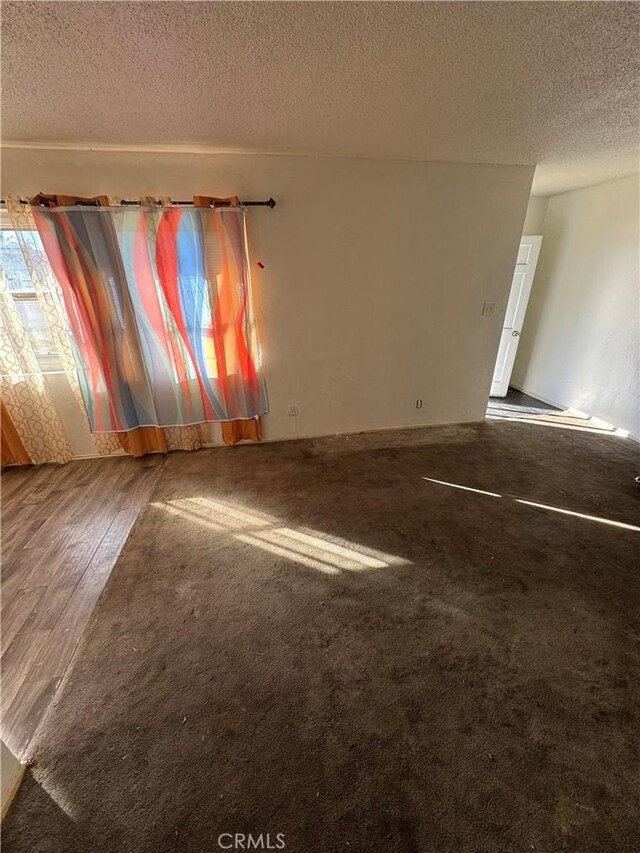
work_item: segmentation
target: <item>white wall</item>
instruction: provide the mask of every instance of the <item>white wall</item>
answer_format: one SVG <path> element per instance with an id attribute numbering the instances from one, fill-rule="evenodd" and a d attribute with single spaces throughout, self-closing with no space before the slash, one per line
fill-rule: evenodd
<path id="1" fill-rule="evenodd" d="M 169 194 L 175 199 L 189 199 L 194 193 L 277 199 L 277 209 L 250 209 L 249 216 L 254 288 L 271 409 L 264 421 L 264 438 L 318 435 L 392 427 L 483 420 L 504 312 L 529 195 L 533 167 L 453 164 L 300 157 L 32 149 L 8 149 L 3 152 L 3 193 L 62 192 L 89 195 L 103 193 L 133 197 L 143 194 Z M 483 301 L 495 301 L 499 308 L 493 317 L 481 317 Z M 298 422 L 286 413 L 290 402 L 301 407 Z M 425 401 L 421 410 L 415 409 L 418 397 Z"/>
<path id="2" fill-rule="evenodd" d="M 603 419 L 640 437 L 639 300 L 639 179 L 638 175 L 553 197 L 549 201 L 544 226 L 542 249 L 516 360 L 512 381 L 515 386 L 552 403 L 573 407 Z"/>
<path id="3" fill-rule="evenodd" d="M 523 230 L 523 236 L 540 236 L 543 232 L 544 222 L 547 210 L 548 202 L 548 197 L 531 196 L 528 205 Z"/>

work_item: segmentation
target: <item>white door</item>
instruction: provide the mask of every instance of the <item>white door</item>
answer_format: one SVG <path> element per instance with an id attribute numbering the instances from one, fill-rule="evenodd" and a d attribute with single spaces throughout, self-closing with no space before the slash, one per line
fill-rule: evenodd
<path id="1" fill-rule="evenodd" d="M 496 397 L 506 396 L 513 367 L 537 263 L 542 240 L 542 236 L 522 237 L 518 254 L 516 266 L 506 312 L 490 394 Z"/>

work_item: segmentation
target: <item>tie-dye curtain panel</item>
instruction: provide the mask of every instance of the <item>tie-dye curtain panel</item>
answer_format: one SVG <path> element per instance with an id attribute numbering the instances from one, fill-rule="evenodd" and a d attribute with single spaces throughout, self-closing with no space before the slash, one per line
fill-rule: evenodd
<path id="1" fill-rule="evenodd" d="M 229 207 L 90 207 L 84 206 L 32 207 L 34 219 L 53 270 L 60 284 L 73 333 L 80 385 L 93 432 L 120 432 L 146 427 L 169 427 L 210 422 L 230 422 L 261 417 L 268 409 L 252 300 L 243 209 L 235 204 Z"/>

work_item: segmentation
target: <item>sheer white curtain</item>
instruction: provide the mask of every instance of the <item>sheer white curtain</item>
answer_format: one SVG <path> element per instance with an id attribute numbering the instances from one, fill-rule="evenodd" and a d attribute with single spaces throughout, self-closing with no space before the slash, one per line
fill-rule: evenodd
<path id="1" fill-rule="evenodd" d="M 4 271 L 0 269 L 0 387 L 4 406 L 31 461 L 35 464 L 50 462 L 64 463 L 72 457 L 71 447 L 49 392 L 46 381 L 5 276 Z"/>

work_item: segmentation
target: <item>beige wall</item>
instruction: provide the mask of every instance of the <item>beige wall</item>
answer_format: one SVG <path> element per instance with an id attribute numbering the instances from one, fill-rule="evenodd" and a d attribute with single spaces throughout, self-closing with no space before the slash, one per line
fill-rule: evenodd
<path id="1" fill-rule="evenodd" d="M 544 197 L 531 196 L 528 205 L 523 230 L 523 236 L 540 236 L 543 232 L 544 222 L 547 210 L 548 202 L 548 198 Z"/>
<path id="2" fill-rule="evenodd" d="M 513 385 L 549 402 L 573 407 L 603 419 L 640 437 L 639 302 L 639 179 L 638 175 L 553 197 L 549 201 L 544 227 L 542 248 L 512 379 Z"/>
<path id="3" fill-rule="evenodd" d="M 449 164 L 279 156 L 209 155 L 129 152 L 8 149 L 3 154 L 3 193 L 65 192 L 79 194 L 166 194 L 188 200 L 194 193 L 277 199 L 277 209 L 251 209 L 248 216 L 257 307 L 270 405 L 264 431 L 267 439 L 416 425 L 483 420 L 504 312 L 529 195 L 534 167 Z M 497 302 L 494 317 L 481 316 L 484 301 Z M 287 404 L 299 405 L 299 418 L 287 416 Z"/>

